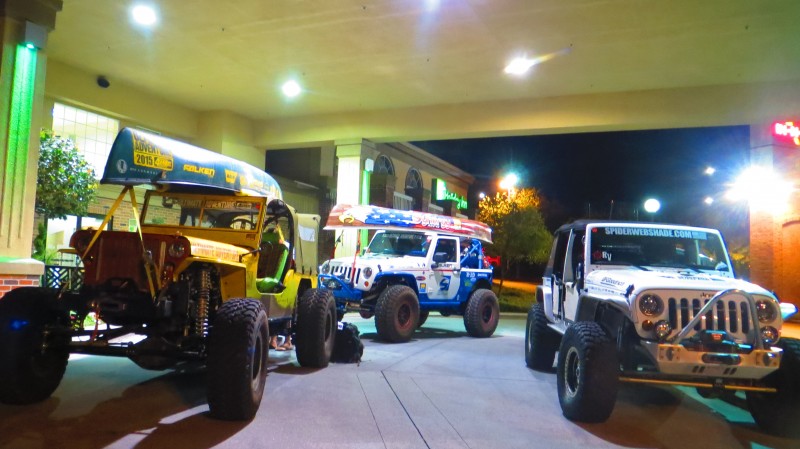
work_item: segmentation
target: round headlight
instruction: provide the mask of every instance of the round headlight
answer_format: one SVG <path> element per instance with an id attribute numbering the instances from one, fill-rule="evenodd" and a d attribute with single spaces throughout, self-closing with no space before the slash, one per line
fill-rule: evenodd
<path id="1" fill-rule="evenodd" d="M 663 310 L 663 303 L 662 299 L 658 296 L 653 294 L 647 294 L 642 297 L 639 301 L 639 308 L 642 313 L 647 316 L 656 316 L 660 314 Z"/>
<path id="2" fill-rule="evenodd" d="M 773 301 L 767 300 L 757 300 L 756 303 L 757 314 L 759 322 L 772 322 L 777 318 L 778 314 L 777 307 Z"/>
<path id="3" fill-rule="evenodd" d="M 364 277 L 368 279 L 369 278 L 371 277 L 373 273 L 373 269 L 370 267 L 366 267 L 363 271 L 363 273 Z"/>
<path id="4" fill-rule="evenodd" d="M 321 266 L 320 268 L 320 272 L 323 274 L 329 274 L 330 270 L 330 265 L 329 261 L 325 261 Z"/>
<path id="5" fill-rule="evenodd" d="M 169 247 L 169 253 L 170 257 L 176 258 L 180 258 L 184 256 L 186 251 L 186 247 L 183 244 L 179 243 L 175 243 Z"/>
<path id="6" fill-rule="evenodd" d="M 672 330 L 670 325 L 666 320 L 661 320 L 656 323 L 654 329 L 656 335 L 659 340 L 664 341 L 668 337 Z"/>
<path id="7" fill-rule="evenodd" d="M 778 341 L 779 333 L 777 329 L 771 326 L 766 326 L 761 329 L 761 334 L 762 340 L 765 345 L 771 345 Z"/>

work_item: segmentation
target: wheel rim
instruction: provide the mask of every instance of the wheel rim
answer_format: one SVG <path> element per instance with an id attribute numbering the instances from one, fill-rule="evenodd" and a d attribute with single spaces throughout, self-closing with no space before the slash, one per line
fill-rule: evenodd
<path id="1" fill-rule="evenodd" d="M 258 391 L 260 384 L 260 374 L 262 370 L 263 360 L 263 341 L 260 333 L 258 333 L 254 346 L 253 362 L 251 369 L 251 385 L 252 391 Z"/>
<path id="2" fill-rule="evenodd" d="M 402 303 L 398 309 L 397 314 L 397 324 L 400 329 L 408 329 L 411 325 L 411 306 L 407 303 Z"/>
<path id="3" fill-rule="evenodd" d="M 579 359 L 577 348 L 571 347 L 567 353 L 564 374 L 564 378 L 565 392 L 568 397 L 574 397 L 577 393 L 579 386 L 581 370 L 581 365 Z"/>

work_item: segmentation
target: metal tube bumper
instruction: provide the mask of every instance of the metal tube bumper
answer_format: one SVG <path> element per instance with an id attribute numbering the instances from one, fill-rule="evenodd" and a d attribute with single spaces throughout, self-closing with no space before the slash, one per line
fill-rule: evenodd
<path id="1" fill-rule="evenodd" d="M 783 351 L 779 348 L 755 349 L 748 353 L 728 353 L 693 351 L 678 344 L 660 344 L 653 342 L 641 342 L 657 365 L 659 372 L 670 375 L 678 375 L 704 377 L 742 379 L 760 379 L 779 368 Z"/>

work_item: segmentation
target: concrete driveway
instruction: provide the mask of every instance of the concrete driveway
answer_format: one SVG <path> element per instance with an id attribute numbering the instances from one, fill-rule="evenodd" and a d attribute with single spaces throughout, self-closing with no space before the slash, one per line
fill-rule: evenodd
<path id="1" fill-rule="evenodd" d="M 0 405 L 0 447 L 5 448 L 265 448 L 528 448 L 799 448 L 800 441 L 773 437 L 760 432 L 740 403 L 701 399 L 692 389 L 624 385 L 611 419 L 604 424 L 582 425 L 563 419 L 557 400 L 554 374 L 531 371 L 524 366 L 523 348 L 525 315 L 503 315 L 496 335 L 486 340 L 467 337 L 460 317 L 446 318 L 434 313 L 412 342 L 400 345 L 376 342 L 373 322 L 348 314 L 345 319 L 359 325 L 367 347 L 361 364 L 334 364 L 323 370 L 302 369 L 296 363 L 293 353 L 270 352 L 272 365 L 262 406 L 252 423 L 219 422 L 206 417 L 204 372 L 198 370 L 179 373 L 144 371 L 126 359 L 83 357 L 71 359 L 65 379 L 52 398 L 40 404 L 23 407 Z"/>

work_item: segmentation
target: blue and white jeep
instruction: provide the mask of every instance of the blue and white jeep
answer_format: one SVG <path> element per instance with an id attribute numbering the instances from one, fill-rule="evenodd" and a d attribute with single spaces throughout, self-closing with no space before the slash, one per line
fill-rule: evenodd
<path id="1" fill-rule="evenodd" d="M 466 330 L 472 337 L 490 337 L 498 325 L 499 311 L 497 296 L 491 291 L 492 269 L 484 264 L 481 240 L 466 231 L 469 220 L 461 220 L 456 224 L 461 232 L 453 232 L 449 226 L 442 226 L 442 220 L 457 220 L 450 217 L 437 217 L 439 231 L 428 230 L 430 221 L 424 221 L 415 215 L 432 217 L 428 214 L 369 207 L 377 213 L 406 217 L 409 224 L 400 226 L 395 222 L 376 232 L 367 248 L 361 254 L 329 260 L 320 266 L 319 288 L 331 290 L 336 300 L 339 316 L 348 311 L 357 311 L 365 318 L 375 317 L 376 330 L 381 339 L 391 342 L 409 341 L 414 331 L 424 323 L 430 311 L 437 311 L 444 315 L 463 315 Z M 339 215 L 344 226 L 331 226 L 331 218 L 326 229 L 344 228 L 352 223 L 352 214 L 332 214 L 334 222 Z M 381 227 L 380 223 L 367 223 L 375 227 Z M 365 222 L 355 223 L 364 229 Z"/>

